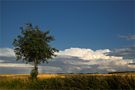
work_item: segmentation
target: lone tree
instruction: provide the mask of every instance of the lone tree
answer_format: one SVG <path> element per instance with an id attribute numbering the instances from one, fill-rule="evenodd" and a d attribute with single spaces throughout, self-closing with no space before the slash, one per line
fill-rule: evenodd
<path id="1" fill-rule="evenodd" d="M 31 76 L 33 80 L 34 79 L 37 78 L 38 72 L 38 64 L 46 62 L 48 62 L 48 59 L 52 59 L 55 56 L 57 56 L 53 53 L 58 52 L 58 50 L 52 47 L 51 47 L 49 43 L 54 40 L 54 37 L 50 35 L 49 36 L 49 31 L 43 32 L 37 27 L 39 26 L 33 27 L 32 24 L 26 24 L 25 26 L 20 28 L 22 30 L 21 35 L 18 35 L 17 38 L 15 38 L 13 42 L 14 49 L 15 55 L 16 53 L 17 60 L 22 60 L 26 62 L 27 63 L 33 63 L 34 67 L 31 72 Z"/>

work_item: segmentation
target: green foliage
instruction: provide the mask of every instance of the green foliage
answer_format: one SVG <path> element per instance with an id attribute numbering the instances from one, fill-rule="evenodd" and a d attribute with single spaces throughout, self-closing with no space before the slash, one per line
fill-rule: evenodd
<path id="1" fill-rule="evenodd" d="M 53 54 L 58 51 L 58 50 L 52 47 L 51 47 L 49 43 L 54 40 L 54 37 L 49 34 L 49 31 L 43 32 L 36 26 L 37 27 L 33 27 L 32 24 L 26 24 L 25 26 L 20 28 L 22 30 L 21 35 L 18 35 L 17 38 L 15 38 L 13 42 L 14 49 L 15 55 L 16 53 L 17 60 L 23 59 L 21 60 L 23 60 L 27 63 L 32 62 L 34 63 L 34 68 L 37 68 L 37 65 L 41 63 L 42 62 L 47 62 L 47 60 L 51 59 L 55 56 L 57 55 Z M 30 75 L 34 75 L 33 73 Z M 36 71 L 35 74 L 36 76 Z"/>
<path id="2" fill-rule="evenodd" d="M 83 76 L 80 75 L 76 76 L 68 76 L 64 78 L 56 78 L 44 79 L 30 80 L 26 78 L 24 79 L 18 79 L 0 78 L 0 89 L 4 89 L 5 90 L 9 89 L 16 90 L 20 89 L 25 90 L 23 89 L 34 90 L 134 90 L 135 88 L 135 76 L 103 76 Z"/>
<path id="3" fill-rule="evenodd" d="M 57 49 L 53 48 L 48 44 L 55 39 L 54 38 L 54 37 L 50 35 L 49 36 L 49 31 L 43 32 L 37 27 L 32 28 L 34 27 L 30 24 L 28 24 L 24 27 L 21 27 L 22 32 L 20 33 L 23 35 L 18 35 L 16 39 L 14 39 L 13 44 L 15 48 L 14 49 L 15 53 L 17 57 L 17 60 L 22 59 L 27 62 L 34 62 L 36 59 L 36 63 L 38 64 L 42 62 L 40 61 L 44 62 L 47 61 L 47 60 L 52 58 L 54 55 L 55 57 L 54 52 L 58 51 Z"/>

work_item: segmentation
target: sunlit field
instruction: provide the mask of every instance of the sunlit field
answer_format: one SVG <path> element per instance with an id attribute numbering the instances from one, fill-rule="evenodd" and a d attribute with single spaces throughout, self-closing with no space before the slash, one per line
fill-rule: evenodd
<path id="1" fill-rule="evenodd" d="M 103 89 L 125 89 L 134 90 L 135 88 L 135 74 L 133 73 L 123 73 L 117 74 L 117 73 L 115 74 L 39 74 L 37 80 L 31 80 L 29 74 L 0 74 L 0 90 L 6 89 L 6 90 L 10 89 L 17 90 L 23 89 L 42 90 L 62 90 L 80 90 Z"/>
<path id="2" fill-rule="evenodd" d="M 135 73 L 118 73 L 114 74 L 40 74 L 38 75 L 38 79 L 42 79 L 55 78 L 63 78 L 75 76 L 102 76 L 103 77 L 108 76 L 106 77 L 111 76 L 134 76 L 135 78 Z M 0 78 L 3 78 L 1 77 L 6 78 L 20 78 L 18 79 L 22 78 L 20 79 L 24 78 L 25 79 L 30 77 L 30 75 L 28 74 L 0 74 Z"/>

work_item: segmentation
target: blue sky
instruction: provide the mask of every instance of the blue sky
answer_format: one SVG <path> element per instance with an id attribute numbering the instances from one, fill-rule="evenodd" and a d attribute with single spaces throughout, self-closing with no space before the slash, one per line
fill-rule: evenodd
<path id="1" fill-rule="evenodd" d="M 14 38 L 21 33 L 20 27 L 21 27 L 27 23 L 31 23 L 35 26 L 38 25 L 42 31 L 50 30 L 51 34 L 55 36 L 55 41 L 50 44 L 60 50 L 57 54 L 57 56 L 47 64 L 43 64 L 39 65 L 39 72 L 44 73 L 93 73 L 97 72 L 101 73 L 105 73 L 117 71 L 135 71 L 135 0 L 68 0 L 25 0 L 0 0 L 0 73 L 30 73 L 33 66 L 30 64 L 25 64 L 21 61 L 16 61 L 16 59 L 12 44 Z"/>
<path id="2" fill-rule="evenodd" d="M 1 11 L 0 15 L 1 19 L 0 24 L 0 47 L 12 47 L 12 42 L 15 37 L 19 34 L 20 34 L 20 29 L 18 28 L 22 26 L 26 23 L 30 22 L 34 25 L 38 25 L 41 29 L 41 30 L 45 31 L 46 29 L 50 29 L 52 35 L 54 35 L 56 39 L 52 44 L 52 45 L 61 50 L 72 47 L 89 48 L 96 50 L 97 49 L 102 49 L 106 48 L 110 49 L 114 48 L 125 47 L 133 45 L 133 41 L 130 41 L 122 39 L 118 36 L 125 35 L 134 34 L 135 29 L 134 24 L 135 19 L 134 16 L 135 2 L 132 0 L 123 0 L 125 1 L 120 0 L 116 1 L 117 0 L 108 0 L 110 1 L 105 0 L 87 1 L 76 0 L 72 1 L 42 1 L 28 0 L 30 1 L 4 0 L 0 1 L 1 5 L 0 6 Z"/>

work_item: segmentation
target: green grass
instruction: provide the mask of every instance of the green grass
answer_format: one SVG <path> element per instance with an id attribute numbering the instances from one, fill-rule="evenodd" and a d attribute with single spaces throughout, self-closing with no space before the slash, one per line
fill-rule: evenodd
<path id="1" fill-rule="evenodd" d="M 113 89 L 122 90 L 135 90 L 135 76 L 122 76 L 118 75 L 106 76 L 93 76 L 77 75 L 73 76 L 75 75 L 69 76 L 68 75 L 64 78 L 60 78 L 56 77 L 56 78 L 41 79 L 33 80 L 33 81 L 28 78 L 16 78 L 0 77 L 0 90 L 106 90 L 104 89 L 111 90 L 115 90 Z"/>

